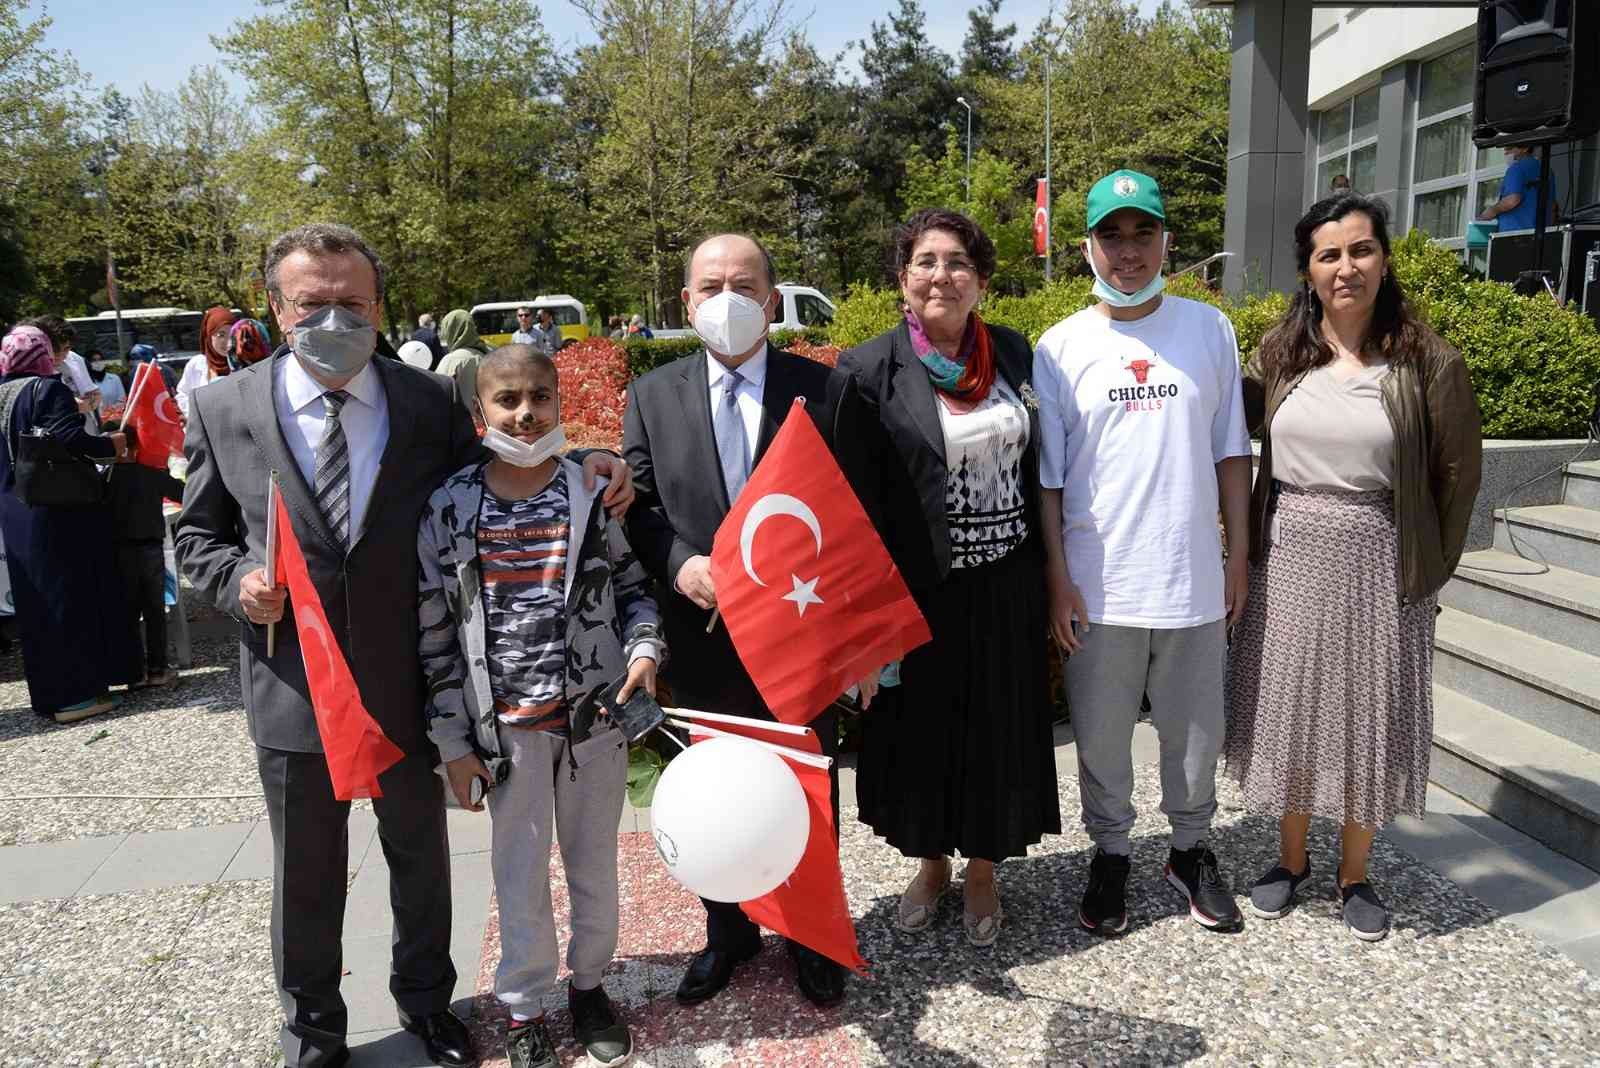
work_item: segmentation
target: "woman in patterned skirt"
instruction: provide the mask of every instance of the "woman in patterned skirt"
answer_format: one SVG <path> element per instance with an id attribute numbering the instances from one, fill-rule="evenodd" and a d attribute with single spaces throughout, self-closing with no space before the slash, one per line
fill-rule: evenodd
<path id="1" fill-rule="evenodd" d="M 853 377 L 896 448 L 878 461 L 887 507 L 880 521 L 886 543 L 930 624 L 932 641 L 909 654 L 864 717 L 857 789 L 860 818 L 908 857 L 921 858 L 920 870 L 900 899 L 895 923 L 904 931 L 921 931 L 931 923 L 952 880 L 951 853 L 968 859 L 963 882 L 965 934 L 974 946 L 992 945 L 1004 918 L 994 878 L 996 863 L 1060 830 L 1047 677 L 1047 636 L 1038 512 L 1038 426 L 1031 386 L 1032 352 L 1026 338 L 1012 330 L 986 325 L 974 310 L 997 264 L 994 244 L 973 221 L 955 212 L 932 209 L 915 213 L 897 232 L 894 262 L 904 301 L 903 322 L 842 356 L 838 367 Z"/>
<path id="2" fill-rule="evenodd" d="M 1337 882 L 1345 922 L 1357 937 L 1373 941 L 1387 934 L 1389 913 L 1367 878 L 1367 859 L 1376 830 L 1399 814 L 1423 815 L 1432 733 L 1431 662 L 1436 596 L 1460 559 L 1481 473 L 1480 419 L 1463 358 L 1415 318 L 1391 270 L 1385 206 L 1376 200 L 1343 193 L 1316 203 L 1295 227 L 1295 247 L 1302 285 L 1284 319 L 1264 340 L 1246 376 L 1246 403 L 1262 441 L 1261 463 L 1252 500 L 1250 597 L 1230 652 L 1227 760 L 1249 806 L 1280 818 L 1280 860 L 1251 887 L 1250 907 L 1263 919 L 1283 916 L 1311 871 L 1306 839 L 1311 816 L 1325 816 L 1343 824 Z"/>

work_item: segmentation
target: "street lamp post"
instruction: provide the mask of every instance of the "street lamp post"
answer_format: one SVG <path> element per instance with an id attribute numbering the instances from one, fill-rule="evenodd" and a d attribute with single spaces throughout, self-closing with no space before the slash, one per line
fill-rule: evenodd
<path id="1" fill-rule="evenodd" d="M 971 170 L 972 148 L 972 106 L 962 97 L 958 97 L 956 102 L 966 109 L 966 170 L 965 174 L 966 206 L 969 213 L 972 209 L 971 196 Z"/>

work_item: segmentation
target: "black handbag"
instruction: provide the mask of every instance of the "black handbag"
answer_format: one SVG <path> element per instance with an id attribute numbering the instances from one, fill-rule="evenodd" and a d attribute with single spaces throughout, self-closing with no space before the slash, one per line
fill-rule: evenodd
<path id="1" fill-rule="evenodd" d="M 64 507 L 82 507 L 100 504 L 105 500 L 107 477 L 93 460 L 73 452 L 43 427 L 34 426 L 26 434 L 13 434 L 11 446 L 16 495 L 29 506 Z M 38 385 L 44 378 L 34 378 L 33 399 L 36 411 L 39 396 Z M 9 422 L 12 404 L 5 404 L 5 416 Z"/>

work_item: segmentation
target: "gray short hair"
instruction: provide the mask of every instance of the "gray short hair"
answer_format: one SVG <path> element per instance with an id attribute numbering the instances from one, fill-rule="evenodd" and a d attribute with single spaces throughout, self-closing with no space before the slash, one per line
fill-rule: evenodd
<path id="1" fill-rule="evenodd" d="M 435 322 L 434 317 L 431 313 L 425 312 L 418 315 L 418 324 L 419 328 L 429 328 L 433 327 Z"/>
<path id="2" fill-rule="evenodd" d="M 723 232 L 706 236 L 693 246 L 685 262 L 684 275 L 684 289 L 691 288 L 691 276 L 693 259 L 700 248 L 711 241 L 725 237 L 741 237 L 753 243 L 761 253 L 770 290 L 778 286 L 778 274 L 774 259 L 770 252 L 760 240 L 750 235 L 730 232 Z"/>
<path id="3" fill-rule="evenodd" d="M 386 268 L 374 249 L 351 227 L 333 223 L 310 223 L 292 229 L 281 235 L 270 244 L 265 255 L 263 275 L 268 292 L 277 297 L 283 297 L 278 282 L 278 272 L 283 260 L 295 252 L 302 251 L 314 254 L 343 254 L 353 251 L 360 252 L 372 266 L 376 277 L 376 298 L 381 301 L 385 294 Z"/>

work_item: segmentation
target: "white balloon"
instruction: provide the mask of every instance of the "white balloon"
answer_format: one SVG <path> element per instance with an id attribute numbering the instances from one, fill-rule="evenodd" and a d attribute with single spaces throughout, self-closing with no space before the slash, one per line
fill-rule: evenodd
<path id="1" fill-rule="evenodd" d="M 670 761 L 657 784 L 652 805 L 652 827 L 659 854 L 675 879 L 702 898 L 724 902 L 743 902 L 766 895 L 784 882 L 800 863 L 811 828 L 806 793 L 784 759 L 753 741 L 734 737 L 717 737 L 696 743 Z"/>

